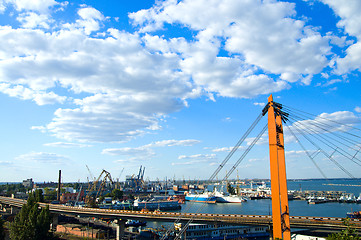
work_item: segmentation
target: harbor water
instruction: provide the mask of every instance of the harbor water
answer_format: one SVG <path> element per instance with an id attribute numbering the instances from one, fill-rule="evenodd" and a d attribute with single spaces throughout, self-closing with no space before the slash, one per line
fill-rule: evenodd
<path id="1" fill-rule="evenodd" d="M 216 213 L 232 214 L 267 215 L 271 215 L 271 199 L 260 199 L 258 200 L 250 200 L 240 204 L 225 203 L 210 204 L 192 203 L 186 202 L 181 211 L 188 212 Z M 332 202 L 317 204 L 309 204 L 304 200 L 289 200 L 290 216 L 306 216 L 329 217 L 346 217 L 346 212 L 355 211 L 361 211 L 361 204 L 353 203 L 344 203 Z M 309 179 L 305 180 L 289 180 L 287 184 L 288 186 L 288 190 L 305 191 L 342 191 L 346 193 L 351 193 L 358 197 L 361 192 L 361 179 Z M 270 187 L 270 182 L 267 182 L 267 187 Z M 249 187 L 251 186 L 249 185 L 239 187 Z M 256 187 L 254 183 L 253 185 L 254 189 Z"/>
<path id="2" fill-rule="evenodd" d="M 190 202 L 186 201 L 182 206 L 182 210 L 178 210 L 175 212 L 208 213 L 231 214 L 260 215 L 272 215 L 271 199 L 259 199 L 257 200 L 248 200 L 247 202 L 239 203 L 219 203 L 213 204 Z M 304 216 L 327 217 L 346 217 L 346 212 L 357 211 L 361 211 L 361 204 L 353 203 L 347 203 L 331 202 L 316 204 L 309 204 L 304 200 L 289 200 L 290 216 Z M 357 197 L 361 192 L 361 179 L 332 179 L 328 180 L 322 179 L 316 179 L 312 180 L 294 180 L 288 181 L 288 190 L 307 191 L 311 190 L 318 191 L 343 191 L 346 193 L 352 193 Z M 159 227 L 162 225 L 168 226 L 170 223 L 153 222 L 148 225 L 155 227 Z M 266 186 L 270 186 L 269 181 Z M 243 187 L 250 187 L 249 185 L 247 186 L 240 186 Z"/>

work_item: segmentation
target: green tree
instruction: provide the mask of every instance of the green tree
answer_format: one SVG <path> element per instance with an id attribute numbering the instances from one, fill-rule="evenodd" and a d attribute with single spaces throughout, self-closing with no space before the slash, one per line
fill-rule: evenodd
<path id="1" fill-rule="evenodd" d="M 123 197 L 123 191 L 122 191 L 118 189 L 114 189 L 111 193 L 111 195 L 115 201 L 117 199 L 122 199 Z"/>
<path id="2" fill-rule="evenodd" d="M 45 190 L 45 200 L 49 201 L 56 200 L 57 198 L 57 191 L 52 189 L 47 188 L 43 189 Z"/>
<path id="3" fill-rule="evenodd" d="M 235 188 L 230 184 L 228 182 L 227 187 L 227 192 L 228 190 L 229 194 L 233 195 L 237 194 L 235 192 Z"/>
<path id="4" fill-rule="evenodd" d="M 344 221 L 344 225 L 348 226 L 347 227 L 346 229 L 341 231 L 342 232 L 334 233 L 332 234 L 327 237 L 327 240 L 361 240 L 361 239 L 360 235 L 359 237 L 356 230 L 353 226 L 355 224 L 352 224 L 349 218 L 346 218 Z"/>
<path id="5" fill-rule="evenodd" d="M 44 197 L 42 189 L 36 189 L 34 193 L 36 203 L 37 202 L 44 202 Z"/>
<path id="6" fill-rule="evenodd" d="M 4 240 L 5 238 L 5 231 L 4 226 L 4 222 L 0 217 L 0 240 Z"/>
<path id="7" fill-rule="evenodd" d="M 39 209 L 39 204 L 35 201 L 35 197 L 33 194 L 29 194 L 27 202 L 16 216 L 14 220 L 10 225 L 10 238 L 13 240 L 35 240 L 52 239 L 52 233 L 48 230 L 50 230 L 50 216 L 49 207 Z"/>

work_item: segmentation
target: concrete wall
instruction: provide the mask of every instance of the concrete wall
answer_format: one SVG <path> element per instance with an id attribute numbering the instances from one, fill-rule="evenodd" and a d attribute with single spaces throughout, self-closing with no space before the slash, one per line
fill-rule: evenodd
<path id="1" fill-rule="evenodd" d="M 82 237 L 98 239 L 100 238 L 104 238 L 105 236 L 104 232 L 101 232 L 97 229 L 86 229 L 84 228 L 80 225 L 71 224 L 68 224 L 64 225 L 57 225 L 57 227 L 56 231 Z"/>

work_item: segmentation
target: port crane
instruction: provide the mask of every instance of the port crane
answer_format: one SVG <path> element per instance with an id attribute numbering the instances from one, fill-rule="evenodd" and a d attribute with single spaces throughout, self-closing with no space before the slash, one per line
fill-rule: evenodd
<path id="1" fill-rule="evenodd" d="M 85 202 L 88 206 L 89 205 L 93 202 L 99 197 L 105 186 L 108 180 L 109 180 L 112 185 L 114 185 L 114 183 L 112 179 L 111 174 L 107 171 L 103 169 L 101 173 L 91 186 L 91 187 L 86 196 Z M 97 188 L 99 184 L 100 181 L 100 185 L 99 188 Z M 95 195 L 94 197 L 94 193 L 96 193 Z M 102 178 L 103 176 L 103 180 Z"/>
<path id="2" fill-rule="evenodd" d="M 135 192 L 139 192 L 144 184 L 144 178 L 145 166 L 143 169 L 141 165 L 137 176 L 134 175 L 133 174 L 131 179 L 132 183 L 131 182 L 133 189 L 134 187 Z"/>

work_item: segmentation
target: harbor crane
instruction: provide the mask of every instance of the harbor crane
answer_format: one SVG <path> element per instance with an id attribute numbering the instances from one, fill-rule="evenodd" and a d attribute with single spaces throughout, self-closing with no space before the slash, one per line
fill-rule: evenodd
<path id="1" fill-rule="evenodd" d="M 96 202 L 95 201 L 104 189 L 105 186 L 108 180 L 109 180 L 112 185 L 114 185 L 114 183 L 109 172 L 103 169 L 101 173 L 98 178 L 94 181 L 91 187 L 86 196 L 86 197 L 85 201 L 88 206 L 92 204 L 92 202 Z M 100 184 L 99 188 L 97 188 L 102 177 L 103 175 L 103 178 Z M 94 193 L 96 193 L 95 195 L 94 197 Z"/>

